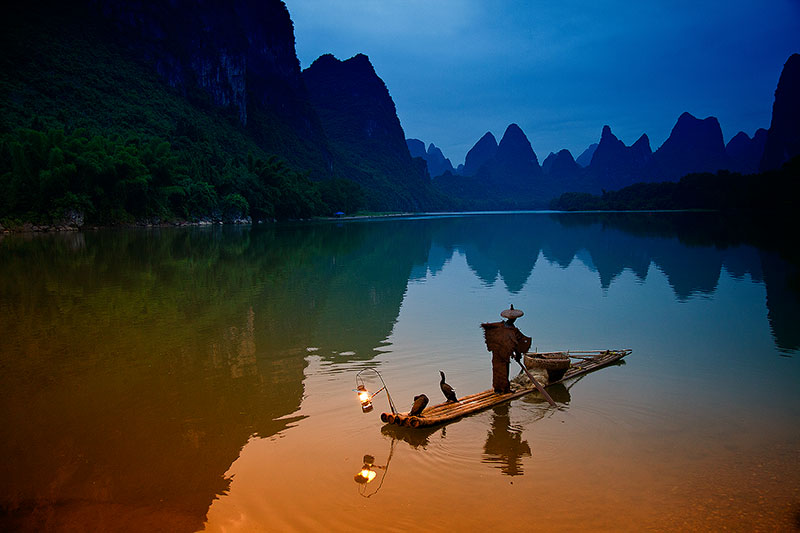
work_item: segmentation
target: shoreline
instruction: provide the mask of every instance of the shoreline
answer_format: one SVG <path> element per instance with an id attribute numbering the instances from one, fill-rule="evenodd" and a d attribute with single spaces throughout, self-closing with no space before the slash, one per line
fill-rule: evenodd
<path id="1" fill-rule="evenodd" d="M 89 231 L 117 228 L 157 228 L 223 226 L 255 226 L 265 224 L 308 222 L 320 221 L 329 222 L 421 217 L 454 217 L 459 216 L 524 213 L 559 214 L 616 213 L 670 213 L 693 212 L 714 212 L 718 210 L 704 209 L 651 210 L 582 210 L 568 211 L 544 209 L 540 210 L 509 210 L 425 212 L 376 213 L 321 217 L 280 221 L 274 220 L 264 220 L 254 221 L 249 217 L 227 221 L 207 219 L 195 221 L 180 220 L 170 221 L 141 221 L 103 225 L 85 225 L 75 220 L 65 220 L 58 223 L 46 224 L 36 224 L 29 222 L 7 228 L 0 222 L 0 235 L 42 233 L 57 233 Z"/>
<path id="2" fill-rule="evenodd" d="M 107 225 L 80 225 L 73 223 L 41 224 L 35 224 L 28 222 L 21 225 L 8 228 L 0 224 L 0 234 L 20 234 L 43 233 L 63 233 L 87 231 L 96 231 L 105 229 L 120 228 L 158 228 L 181 227 L 196 226 L 194 227 L 225 225 L 253 225 L 254 223 L 250 221 L 237 221 L 228 222 L 216 221 L 197 221 L 145 222 L 123 223 Z"/>
<path id="3" fill-rule="evenodd" d="M 128 223 L 121 223 L 102 225 L 83 224 L 76 221 L 64 221 L 48 224 L 39 224 L 27 222 L 7 228 L 0 222 L 0 234 L 60 233 L 67 232 L 93 231 L 116 228 L 159 228 L 182 227 L 229 226 L 241 226 L 248 225 L 253 226 L 265 224 L 278 224 L 278 220 L 264 220 L 254 221 L 249 217 L 225 221 L 216 219 L 203 219 L 196 221 L 181 220 L 167 221 L 139 221 Z M 371 214 L 342 216 L 318 217 L 307 219 L 288 220 L 284 222 L 304 222 L 373 219 L 412 216 L 418 216 L 422 213 L 405 212 L 401 213 Z"/>

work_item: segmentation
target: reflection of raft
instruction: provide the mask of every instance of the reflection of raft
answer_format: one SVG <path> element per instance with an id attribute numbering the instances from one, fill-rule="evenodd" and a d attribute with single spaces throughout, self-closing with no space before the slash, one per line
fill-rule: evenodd
<path id="1" fill-rule="evenodd" d="M 490 407 L 528 394 L 537 389 L 532 386 L 513 390 L 509 393 L 501 394 L 495 393 L 492 389 L 460 398 L 458 402 L 444 403 L 428 407 L 424 410 L 420 416 L 409 416 L 407 412 L 394 414 L 385 412 L 381 414 L 381 421 L 406 427 L 419 428 L 432 426 L 448 422 Z M 551 373 L 552 378 L 549 385 L 562 382 L 614 363 L 631 353 L 630 349 L 616 350 L 565 352 L 531 353 L 525 355 L 526 366 L 531 367 L 534 362 L 540 362 L 537 366 L 548 365 L 552 363 L 541 363 L 541 359 L 562 359 L 567 355 L 571 362 L 563 375 L 559 378 Z"/>

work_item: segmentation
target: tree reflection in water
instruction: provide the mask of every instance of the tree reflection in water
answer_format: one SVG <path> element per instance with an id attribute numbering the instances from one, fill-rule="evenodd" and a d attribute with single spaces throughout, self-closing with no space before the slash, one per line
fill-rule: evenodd
<path id="1" fill-rule="evenodd" d="M 0 451 L 8 458 L 0 484 L 0 528 L 52 530 L 78 520 L 87 529 L 142 530 L 152 523 L 177 532 L 199 529 L 213 500 L 230 489 L 228 470 L 250 438 L 284 434 L 301 418 L 309 372 L 308 346 L 333 371 L 352 362 L 389 361 L 384 344 L 401 325 L 401 311 L 412 282 L 417 290 L 460 254 L 483 290 L 499 283 L 513 296 L 538 283 L 533 268 L 548 272 L 546 262 L 565 270 L 578 261 L 597 276 L 593 285 L 606 289 L 626 270 L 642 281 L 657 268 L 681 304 L 713 295 L 722 281 L 749 279 L 766 290 L 764 306 L 751 306 L 754 321 L 767 312 L 769 331 L 781 355 L 792 358 L 800 344 L 797 249 L 786 236 L 789 223 L 685 213 L 680 214 L 511 214 L 333 224 L 271 225 L 262 227 L 103 231 L 54 235 L 11 235 L 0 240 L 0 424 L 9 429 L 0 441 Z M 530 446 L 510 423 L 507 405 L 495 408 L 485 447 L 486 463 L 495 464 L 507 475 L 521 475 L 523 458 L 531 455 Z M 419 449 L 445 434 L 445 427 L 412 430 L 388 426 L 381 432 Z M 531 394 L 515 404 L 526 426 L 547 414 L 542 398 Z M 568 390 L 547 389 L 561 405 L 569 402 Z"/>

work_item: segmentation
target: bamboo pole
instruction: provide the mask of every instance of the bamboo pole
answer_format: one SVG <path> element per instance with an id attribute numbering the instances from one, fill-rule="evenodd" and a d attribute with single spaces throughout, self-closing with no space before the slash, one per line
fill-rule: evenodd
<path id="1" fill-rule="evenodd" d="M 491 406 L 493 403 L 491 399 L 486 399 L 480 402 L 475 402 L 465 405 L 461 405 L 445 411 L 440 411 L 436 414 L 417 417 L 410 417 L 412 426 L 417 428 L 421 424 L 431 425 L 437 423 L 453 419 L 482 409 Z"/>
<path id="2" fill-rule="evenodd" d="M 583 366 L 571 367 L 560 380 L 556 381 L 552 383 L 557 383 L 582 375 L 611 364 L 618 361 L 632 352 L 630 349 L 625 349 L 621 350 L 608 351 L 608 355 L 595 359 Z"/>
<path id="3" fill-rule="evenodd" d="M 486 390 L 459 398 L 458 403 L 468 402 L 487 394 L 493 391 L 489 390 Z M 453 402 L 445 402 L 443 403 L 434 405 L 425 409 L 427 410 L 433 410 L 439 408 L 445 407 L 453 404 Z"/>
<path id="4" fill-rule="evenodd" d="M 425 427 L 446 422 L 481 411 L 493 406 L 511 400 L 519 394 L 517 393 L 509 393 L 505 394 L 497 394 L 487 398 L 480 402 L 476 402 L 466 406 L 461 407 L 437 416 L 416 418 L 412 417 L 412 427 Z M 524 391 L 526 393 L 532 391 L 533 389 Z"/>
<path id="5" fill-rule="evenodd" d="M 532 381 L 536 388 L 545 398 L 549 402 L 551 406 L 556 407 L 558 406 L 555 402 L 545 390 L 538 382 L 519 359 L 517 359 L 517 362 L 527 375 L 530 380 Z"/>
<path id="6" fill-rule="evenodd" d="M 578 359 L 586 361 L 592 361 L 596 360 L 600 358 L 599 356 L 588 356 L 570 355 L 569 357 L 574 359 Z"/>
<path id="7" fill-rule="evenodd" d="M 454 419 L 492 406 L 526 394 L 534 390 L 533 388 L 527 388 L 504 394 L 497 394 L 492 390 L 488 390 L 474 395 L 471 401 L 437 405 L 435 410 L 431 411 L 427 410 L 423 412 L 421 416 L 408 416 L 405 414 L 398 414 L 398 420 L 395 422 L 402 425 L 406 419 L 411 420 L 412 427 L 420 427 L 420 424 L 425 425 L 430 425 Z"/>
<path id="8" fill-rule="evenodd" d="M 489 394 L 472 400 L 468 402 L 463 402 L 453 403 L 448 406 L 429 413 L 423 413 L 423 417 L 434 417 L 443 414 L 447 414 L 460 411 L 466 409 L 470 409 L 476 405 L 482 405 L 486 400 L 491 398 L 491 394 Z"/>
<path id="9" fill-rule="evenodd" d="M 411 417 L 411 427 L 417 428 L 422 427 L 426 427 L 443 423 L 484 410 L 495 405 L 503 403 L 527 394 L 535 390 L 535 388 L 530 387 L 503 394 L 498 394 L 493 392 L 482 400 L 452 409 L 434 416 L 418 417 Z"/>
<path id="10" fill-rule="evenodd" d="M 522 396 L 532 392 L 535 388 L 524 388 L 505 394 L 497 394 L 491 389 L 462 397 L 458 402 L 444 403 L 429 407 L 419 416 L 410 416 L 406 413 L 399 413 L 395 414 L 383 413 L 381 419 L 387 414 L 387 421 L 400 426 L 416 428 L 427 427 L 447 422 Z M 614 363 L 632 352 L 629 348 L 619 350 L 601 350 L 590 352 L 600 354 L 587 359 L 586 365 L 570 367 L 562 378 L 552 383 L 559 383 Z M 540 390 L 546 398 L 550 396 L 545 391 Z M 527 373 L 527 368 L 522 367 Z"/>
<path id="11" fill-rule="evenodd" d="M 489 390 L 463 397 L 457 402 L 443 403 L 427 408 L 422 412 L 422 416 L 429 416 L 442 411 L 448 411 L 454 407 L 452 406 L 462 405 L 466 405 L 480 400 L 484 397 L 494 392 L 492 390 Z"/>
<path id="12" fill-rule="evenodd" d="M 431 409 L 427 409 L 417 416 L 410 416 L 405 413 L 397 415 L 395 424 L 415 427 L 419 427 L 419 420 L 449 420 L 461 416 L 461 413 L 470 413 L 498 403 L 494 391 L 489 390 L 470 395 L 470 401 L 463 401 L 440 404 Z"/>
<path id="13" fill-rule="evenodd" d="M 487 390 L 462 397 L 458 402 L 443 403 L 428 407 L 419 416 L 424 417 L 441 412 L 446 412 L 452 408 L 452 406 L 460 406 L 465 405 L 480 399 L 480 398 L 493 393 L 491 390 Z M 401 424 L 404 419 L 409 416 L 407 412 L 405 413 L 382 413 L 381 416 L 382 421 L 390 423 L 397 423 Z"/>
<path id="14" fill-rule="evenodd" d="M 440 411 L 432 415 L 428 415 L 418 418 L 428 420 L 438 420 L 442 419 L 447 420 L 483 409 L 512 398 L 515 393 L 499 394 L 493 393 L 480 400 L 460 405 L 450 404 L 454 406 L 446 411 Z"/>
<path id="15" fill-rule="evenodd" d="M 503 402 L 510 400 L 512 398 L 499 398 L 493 401 L 488 400 L 484 403 L 479 405 L 474 405 L 472 408 L 460 410 L 434 417 L 416 418 L 412 420 L 412 427 L 425 427 L 443 423 L 476 413 Z"/>

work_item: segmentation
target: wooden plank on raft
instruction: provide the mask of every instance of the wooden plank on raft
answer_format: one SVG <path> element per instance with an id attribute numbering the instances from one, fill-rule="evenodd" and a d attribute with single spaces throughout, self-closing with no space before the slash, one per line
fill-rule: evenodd
<path id="1" fill-rule="evenodd" d="M 456 402 L 447 402 L 428 407 L 418 416 L 410 416 L 406 413 L 381 413 L 381 421 L 388 423 L 406 427 L 417 428 L 429 427 L 447 422 L 523 396 L 537 390 L 532 386 L 515 390 L 509 393 L 499 394 L 490 389 L 462 397 Z M 612 364 L 631 353 L 630 348 L 622 350 L 608 350 L 561 352 L 581 361 L 580 363 L 571 365 L 562 378 L 547 385 L 556 384 Z"/>

